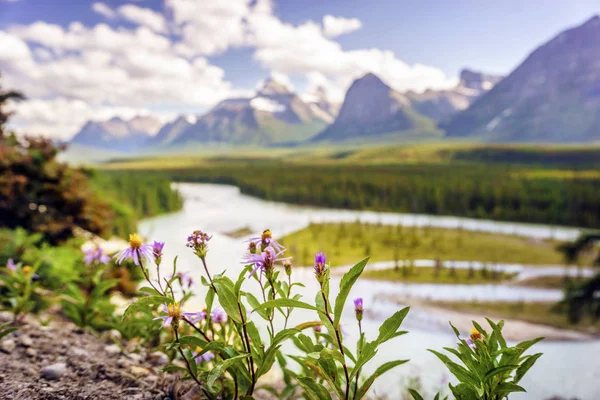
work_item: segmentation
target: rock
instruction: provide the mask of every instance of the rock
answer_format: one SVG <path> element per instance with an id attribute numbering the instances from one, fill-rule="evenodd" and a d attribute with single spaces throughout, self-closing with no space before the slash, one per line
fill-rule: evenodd
<path id="1" fill-rule="evenodd" d="M 112 341 L 117 341 L 121 339 L 122 337 L 121 333 L 117 330 L 115 329 L 111 329 L 107 334 L 107 338 Z"/>
<path id="2" fill-rule="evenodd" d="M 152 385 L 156 384 L 158 381 L 158 377 L 155 375 L 148 375 L 144 380 L 148 383 Z"/>
<path id="3" fill-rule="evenodd" d="M 140 377 L 147 376 L 151 374 L 151 371 L 143 367 L 136 366 L 132 366 L 129 368 L 129 372 L 136 377 Z"/>
<path id="4" fill-rule="evenodd" d="M 23 346 L 28 347 L 34 346 L 33 345 L 33 341 L 30 337 L 26 335 L 22 335 L 20 338 L 20 342 Z"/>
<path id="5" fill-rule="evenodd" d="M 26 355 L 33 358 L 37 357 L 37 350 L 33 348 L 27 348 L 26 351 Z"/>
<path id="6" fill-rule="evenodd" d="M 120 368 L 126 368 L 132 366 L 132 361 L 126 358 L 122 357 L 118 359 L 117 364 Z"/>
<path id="7" fill-rule="evenodd" d="M 119 346 L 115 344 L 110 345 L 106 346 L 105 345 L 104 351 L 111 355 L 116 355 L 121 353 L 121 350 Z"/>
<path id="8" fill-rule="evenodd" d="M 2 343 L 0 345 L 0 350 L 8 354 L 13 353 L 11 352 L 15 349 L 16 345 L 15 341 L 11 339 L 9 339 L 2 341 Z"/>
<path id="9" fill-rule="evenodd" d="M 89 358 L 91 357 L 90 353 L 86 350 L 78 347 L 71 347 L 68 352 L 70 356 L 85 358 Z"/>
<path id="10" fill-rule="evenodd" d="M 126 355 L 128 356 L 127 357 L 133 361 L 137 363 L 141 363 L 143 361 L 143 357 L 139 354 L 135 353 L 130 353 Z"/>
<path id="11" fill-rule="evenodd" d="M 167 356 L 164 353 L 157 351 L 152 353 L 149 356 L 149 361 L 155 365 L 164 365 L 168 364 L 169 360 Z"/>
<path id="12" fill-rule="evenodd" d="M 57 380 L 67 373 L 67 368 L 66 363 L 57 363 L 45 367 L 40 370 L 40 377 L 44 379 L 51 380 Z"/>

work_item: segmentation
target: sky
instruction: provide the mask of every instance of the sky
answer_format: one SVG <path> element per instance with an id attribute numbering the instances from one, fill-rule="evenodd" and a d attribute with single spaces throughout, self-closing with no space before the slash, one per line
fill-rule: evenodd
<path id="1" fill-rule="evenodd" d="M 299 94 L 310 94 L 320 86 L 325 88 L 330 100 L 340 102 L 352 81 L 368 72 L 375 73 L 393 88 L 401 91 L 449 88 L 456 85 L 460 71 L 464 67 L 496 74 L 508 74 L 534 49 L 563 30 L 580 24 L 600 12 L 600 1 L 587 0 L 281 0 L 0 0 L 0 69 L 3 87 L 21 90 L 29 99 L 14 106 L 16 113 L 11 126 L 19 131 L 65 139 L 75 134 L 86 121 L 108 119 L 115 116 L 130 118 L 136 115 L 152 115 L 166 122 L 181 114 L 202 114 L 224 98 L 252 96 L 260 82 L 269 76 L 286 83 Z"/>

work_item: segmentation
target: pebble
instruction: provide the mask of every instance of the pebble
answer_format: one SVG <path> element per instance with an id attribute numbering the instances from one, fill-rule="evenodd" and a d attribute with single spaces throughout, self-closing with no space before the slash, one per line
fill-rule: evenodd
<path id="1" fill-rule="evenodd" d="M 15 341 L 11 339 L 9 339 L 2 341 L 2 343 L 0 345 L 0 350 L 1 350 L 6 353 L 10 354 L 15 349 L 16 345 Z"/>
<path id="2" fill-rule="evenodd" d="M 122 357 L 118 359 L 117 364 L 120 368 L 124 368 L 132 366 L 132 361 L 126 358 Z"/>
<path id="3" fill-rule="evenodd" d="M 89 358 L 91 357 L 90 353 L 86 350 L 78 347 L 73 347 L 69 349 L 69 354 L 72 356 L 85 358 Z"/>
<path id="4" fill-rule="evenodd" d="M 111 329 L 108 333 L 108 338 L 113 341 L 116 341 L 121 339 L 122 337 L 121 333 L 117 330 L 115 329 Z"/>
<path id="5" fill-rule="evenodd" d="M 105 345 L 104 351 L 111 355 L 116 355 L 121 353 L 121 350 L 119 346 L 115 344 L 110 345 L 106 346 Z"/>
<path id="6" fill-rule="evenodd" d="M 20 338 L 20 342 L 23 346 L 28 347 L 34 346 L 33 345 L 33 341 L 30 337 L 26 335 L 22 335 Z"/>
<path id="7" fill-rule="evenodd" d="M 141 363 L 143 359 L 143 358 L 140 354 L 134 353 L 131 353 L 127 354 L 127 357 L 133 361 L 137 363 Z"/>
<path id="8" fill-rule="evenodd" d="M 35 358 L 33 357 L 37 357 L 37 350 L 33 348 L 27 348 L 26 350 L 26 354 L 30 357 Z"/>
<path id="9" fill-rule="evenodd" d="M 146 376 L 151 374 L 151 371 L 143 367 L 136 366 L 132 366 L 129 368 L 129 372 L 133 375 L 137 377 L 139 377 Z"/>
<path id="10" fill-rule="evenodd" d="M 41 378 L 49 380 L 56 380 L 60 379 L 63 375 L 67 373 L 67 368 L 66 363 L 57 363 L 45 367 L 40 370 L 40 374 Z"/>

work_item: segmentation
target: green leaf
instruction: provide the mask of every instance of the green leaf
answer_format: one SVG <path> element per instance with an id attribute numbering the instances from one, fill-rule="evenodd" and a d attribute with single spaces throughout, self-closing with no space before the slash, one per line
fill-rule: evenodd
<path id="1" fill-rule="evenodd" d="M 526 392 L 526 390 L 522 387 L 518 385 L 511 383 L 502 383 L 496 387 L 494 391 L 497 393 L 505 393 L 522 392 Z"/>
<path id="2" fill-rule="evenodd" d="M 268 308 L 283 307 L 291 307 L 312 310 L 322 313 L 325 313 L 325 311 L 307 303 L 291 299 L 278 299 L 274 300 L 271 300 L 261 304 L 257 307 L 252 310 L 255 311 L 262 309 Z"/>
<path id="3" fill-rule="evenodd" d="M 493 369 L 487 372 L 484 377 L 483 380 L 488 380 L 494 377 L 494 376 L 502 374 L 513 371 L 514 369 L 518 368 L 518 365 L 503 365 L 505 366 L 500 366 Z"/>
<path id="4" fill-rule="evenodd" d="M 311 328 L 322 325 L 322 322 L 320 321 L 308 321 L 310 322 L 305 322 L 297 325 L 295 328 L 301 330 L 308 329 L 306 328 Z"/>
<path id="5" fill-rule="evenodd" d="M 466 383 L 478 389 L 481 385 L 479 380 L 469 371 L 463 367 L 453 362 L 445 355 L 430 349 L 427 351 L 429 351 L 436 355 L 446 366 L 451 373 L 462 383 Z"/>
<path id="6" fill-rule="evenodd" d="M 213 279 L 213 283 L 216 289 L 219 301 L 221 305 L 231 319 L 238 323 L 242 323 L 242 321 L 238 304 L 238 299 L 233 290 L 233 286 L 232 282 L 225 277 L 217 279 Z"/>
<path id="7" fill-rule="evenodd" d="M 544 337 L 539 337 L 537 338 L 532 340 L 526 341 L 520 343 L 515 346 L 516 347 L 522 350 L 522 352 L 524 352 L 531 347 L 537 343 L 544 339 Z"/>
<path id="8" fill-rule="evenodd" d="M 122 316 L 122 320 L 124 320 L 130 315 L 139 311 L 149 308 L 154 308 L 161 304 L 170 304 L 174 301 L 171 298 L 163 296 L 146 296 L 137 299 L 133 304 L 129 305 Z"/>
<path id="9" fill-rule="evenodd" d="M 327 399 L 331 400 L 331 396 L 328 390 L 321 384 L 317 382 L 313 379 L 309 377 L 302 377 L 298 376 L 297 380 L 300 385 L 313 400 L 327 400 Z"/>
<path id="10" fill-rule="evenodd" d="M 392 369 L 409 361 L 410 360 L 397 360 L 395 361 L 387 362 L 378 367 L 374 373 L 366 380 L 360 388 L 355 398 L 360 399 L 365 396 L 369 389 L 377 378 L 382 375 L 386 372 Z"/>
<path id="11" fill-rule="evenodd" d="M 222 375 L 225 371 L 236 363 L 241 361 L 250 355 L 249 353 L 244 353 L 246 354 L 241 354 L 237 356 L 229 358 L 218 363 L 215 366 L 208 375 L 207 380 L 207 385 L 210 390 L 214 390 L 214 384 L 218 377 Z"/>
<path id="12" fill-rule="evenodd" d="M 423 398 L 416 390 L 412 389 L 408 389 L 410 393 L 414 400 L 424 400 Z"/>
<path id="13" fill-rule="evenodd" d="M 514 382 L 514 383 L 518 383 L 523 377 L 530 368 L 534 365 L 538 358 L 542 356 L 542 353 L 538 353 L 527 357 L 517 369 L 515 373 Z"/>
<path id="14" fill-rule="evenodd" d="M 206 307 L 206 311 L 207 315 L 210 315 L 214 301 L 215 294 L 214 290 L 208 290 L 205 299 Z"/>
<path id="15" fill-rule="evenodd" d="M 244 294 L 247 300 L 249 305 L 264 319 L 267 320 L 269 314 L 267 310 L 265 309 L 261 309 L 260 307 L 261 303 L 258 300 L 253 294 L 246 292 Z"/>
<path id="16" fill-rule="evenodd" d="M 395 337 L 399 328 L 410 309 L 410 307 L 406 307 L 403 309 L 398 311 L 390 317 L 380 326 L 379 331 L 379 335 L 377 339 L 377 343 L 381 344 Z"/>
<path id="17" fill-rule="evenodd" d="M 367 257 L 355 265 L 344 275 L 340 281 L 340 290 L 336 298 L 334 310 L 334 327 L 337 328 L 339 324 L 345 303 L 350 292 L 353 286 L 364 270 L 368 262 L 370 257 Z"/>

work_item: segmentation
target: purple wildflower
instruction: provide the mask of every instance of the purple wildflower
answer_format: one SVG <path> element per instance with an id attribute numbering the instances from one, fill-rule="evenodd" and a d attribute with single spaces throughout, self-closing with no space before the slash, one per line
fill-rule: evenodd
<path id="1" fill-rule="evenodd" d="M 277 253 L 274 248 L 270 247 L 265 248 L 260 254 L 248 254 L 242 263 L 247 264 L 254 264 L 254 268 L 251 273 L 249 277 L 253 276 L 260 267 L 261 271 L 267 274 L 271 274 L 273 270 L 274 266 L 276 262 L 281 262 L 286 261 L 291 259 L 291 257 L 281 257 L 283 250 Z"/>
<path id="2" fill-rule="evenodd" d="M 192 312 L 181 312 L 182 305 L 179 303 L 174 303 L 170 304 L 162 304 L 160 308 L 165 315 L 157 316 L 154 320 L 162 319 L 164 321 L 160 328 L 166 327 L 172 324 L 173 322 L 178 323 L 181 317 L 192 318 L 198 313 Z"/>
<path id="3" fill-rule="evenodd" d="M 206 320 L 207 316 L 207 313 L 205 309 L 203 311 L 194 313 L 194 315 L 191 319 L 192 324 L 193 323 L 196 323 L 200 321 Z"/>
<path id="4" fill-rule="evenodd" d="M 107 264 L 110 260 L 110 257 L 106 254 L 104 252 L 102 248 L 99 247 L 94 249 L 89 249 L 85 251 L 84 261 L 87 267 L 93 263 L 97 265 Z"/>
<path id="5" fill-rule="evenodd" d="M 272 233 L 270 229 L 263 230 L 262 236 L 249 239 L 249 242 L 254 243 L 255 248 L 256 247 L 260 246 L 261 251 L 263 251 L 268 247 L 272 247 L 278 252 L 282 252 L 286 249 L 282 245 L 275 241 L 272 237 Z"/>
<path id="6" fill-rule="evenodd" d="M 163 254 L 164 242 L 162 242 L 154 241 L 152 248 L 152 252 L 156 263 L 160 264 Z"/>
<path id="7" fill-rule="evenodd" d="M 198 347 L 196 347 L 196 349 L 194 353 L 193 352 L 194 359 L 197 363 L 202 362 L 208 362 L 214 359 L 215 358 L 214 354 L 210 351 L 208 351 L 202 354 L 198 354 L 202 352 L 202 348 Z"/>
<path id="8" fill-rule="evenodd" d="M 10 271 L 15 272 L 16 270 L 16 265 L 13 260 L 14 259 L 8 259 L 7 265 L 6 266 Z"/>
<path id="9" fill-rule="evenodd" d="M 319 283 L 323 283 L 325 281 L 326 275 L 327 270 L 326 257 L 323 252 L 320 252 L 315 255 L 315 261 L 314 270 L 316 278 Z"/>
<path id="10" fill-rule="evenodd" d="M 364 308 L 363 307 L 363 298 L 359 297 L 359 298 L 354 299 L 355 313 L 357 321 L 361 321 L 363 317 Z"/>
<path id="11" fill-rule="evenodd" d="M 199 230 L 195 230 L 192 234 L 188 236 L 186 246 L 193 249 L 195 254 L 200 258 L 204 258 L 208 250 L 207 245 L 208 241 L 210 241 L 212 237 L 205 233 Z"/>
<path id="12" fill-rule="evenodd" d="M 152 246 L 148 244 L 143 244 L 140 238 L 137 234 L 130 234 L 129 243 L 129 247 L 119 252 L 114 256 L 117 264 L 121 264 L 125 259 L 131 258 L 135 265 L 141 266 L 142 259 L 149 260 L 153 260 L 154 258 Z"/>
<path id="13" fill-rule="evenodd" d="M 190 273 L 188 272 L 177 272 L 175 276 L 177 276 L 182 286 L 187 286 L 187 288 L 190 288 L 193 284 L 193 279 Z"/>
<path id="14" fill-rule="evenodd" d="M 217 308 L 211 311 L 211 321 L 215 323 L 224 323 L 227 321 L 228 317 L 226 313 L 221 309 Z"/>

